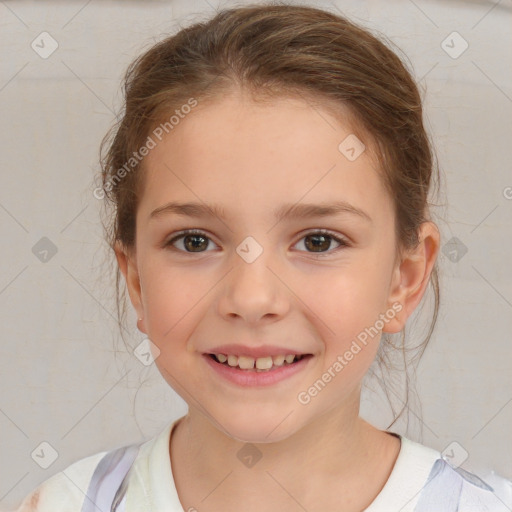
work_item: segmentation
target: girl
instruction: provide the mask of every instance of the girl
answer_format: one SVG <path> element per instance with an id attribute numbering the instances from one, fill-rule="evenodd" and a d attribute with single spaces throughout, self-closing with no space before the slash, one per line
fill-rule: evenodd
<path id="1" fill-rule="evenodd" d="M 101 194 L 115 207 L 110 241 L 151 354 L 164 379 L 188 402 L 189 412 L 151 440 L 84 458 L 42 484 L 21 504 L 20 511 L 259 511 L 429 512 L 510 510 L 483 480 L 449 463 L 438 452 L 394 432 L 379 430 L 359 417 L 362 381 L 373 362 L 389 349 L 392 333 L 401 333 L 431 282 L 437 296 L 436 260 L 440 244 L 439 230 L 430 219 L 428 193 L 435 178 L 432 152 L 423 124 L 421 100 L 416 85 L 398 57 L 372 34 L 339 16 L 312 7 L 260 5 L 222 11 L 207 23 L 198 23 L 155 45 L 132 64 L 126 76 L 124 115 L 106 142 Z"/>

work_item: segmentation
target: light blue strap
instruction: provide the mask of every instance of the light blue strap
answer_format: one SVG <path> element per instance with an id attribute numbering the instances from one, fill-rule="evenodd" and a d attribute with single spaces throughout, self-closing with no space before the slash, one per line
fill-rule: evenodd
<path id="1" fill-rule="evenodd" d="M 139 451 L 140 444 L 131 444 L 133 445 L 124 446 L 109 452 L 101 459 L 92 476 L 82 508 L 82 512 L 109 512 L 116 509 L 120 512 L 124 509 L 125 499 L 125 495 L 127 484 L 127 475 Z"/>
<path id="2" fill-rule="evenodd" d="M 427 481 L 422 490 L 414 512 L 457 512 L 463 481 L 463 477 L 456 471 L 443 459 L 437 459 L 432 468 Z"/>

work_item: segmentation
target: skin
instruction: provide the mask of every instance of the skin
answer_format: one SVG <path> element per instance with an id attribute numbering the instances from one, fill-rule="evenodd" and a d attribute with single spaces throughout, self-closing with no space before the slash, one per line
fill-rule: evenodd
<path id="1" fill-rule="evenodd" d="M 349 348 L 355 337 L 398 302 L 403 309 L 384 325 L 383 332 L 399 332 L 423 296 L 439 249 L 439 231 L 431 221 L 421 225 L 419 246 L 398 258 L 395 247 L 393 202 L 380 179 L 378 166 L 367 149 L 354 161 L 349 161 L 337 147 L 352 131 L 349 125 L 300 99 L 280 98 L 266 104 L 256 103 L 241 91 L 205 105 L 200 104 L 145 157 L 146 180 L 137 213 L 136 245 L 130 250 L 118 245 L 116 255 L 139 319 L 138 326 L 161 351 L 155 362 L 164 378 L 189 404 L 189 413 L 175 426 L 169 447 L 174 479 L 183 507 L 201 510 L 267 510 L 335 510 L 342 504 L 346 512 L 366 509 L 384 486 L 400 450 L 399 439 L 370 425 L 358 416 L 362 380 L 378 350 L 380 332 L 305 406 L 297 400 L 298 393 L 308 389 Z M 202 354 L 223 343 L 254 345 L 276 344 L 315 355 L 300 373 L 266 388 L 242 388 L 223 380 L 205 363 Z M 343 200 L 369 214 L 371 222 L 349 212 L 325 218 L 289 219 L 276 222 L 271 211 L 285 203 L 319 203 Z M 215 203 L 223 206 L 227 217 L 192 218 L 170 214 L 150 220 L 150 212 L 170 201 Z M 161 246 L 183 229 L 203 230 L 209 241 L 199 240 L 203 252 L 186 252 L 183 238 L 174 242 L 175 250 Z M 235 250 L 247 236 L 253 237 L 264 251 L 253 263 L 246 263 Z M 350 245 L 341 247 L 336 241 L 326 242 L 319 254 L 307 242 L 318 229 L 327 229 Z M 249 469 L 236 455 L 247 442 L 257 447 L 263 457 Z"/>

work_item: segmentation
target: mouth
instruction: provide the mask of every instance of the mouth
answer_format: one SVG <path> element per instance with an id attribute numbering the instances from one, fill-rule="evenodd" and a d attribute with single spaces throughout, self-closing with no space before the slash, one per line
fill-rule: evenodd
<path id="1" fill-rule="evenodd" d="M 270 372 L 278 370 L 282 368 L 289 367 L 296 365 L 302 360 L 311 358 L 313 354 L 287 354 L 254 358 L 249 356 L 240 356 L 229 354 L 215 353 L 217 354 L 206 354 L 214 363 L 231 368 L 235 370 L 241 370 L 252 373 Z"/>

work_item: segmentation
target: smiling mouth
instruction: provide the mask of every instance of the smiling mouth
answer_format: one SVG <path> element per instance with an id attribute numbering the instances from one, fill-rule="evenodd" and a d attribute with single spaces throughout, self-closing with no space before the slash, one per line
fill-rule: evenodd
<path id="1" fill-rule="evenodd" d="M 312 357 L 312 354 L 306 354 L 294 355 L 296 354 L 285 355 L 269 356 L 256 358 L 245 356 L 241 356 L 221 354 L 206 354 L 214 361 L 219 364 L 239 370 L 244 370 L 250 372 L 267 372 L 275 370 L 284 366 L 290 366 L 295 364 L 299 361 L 306 358 Z"/>

